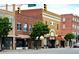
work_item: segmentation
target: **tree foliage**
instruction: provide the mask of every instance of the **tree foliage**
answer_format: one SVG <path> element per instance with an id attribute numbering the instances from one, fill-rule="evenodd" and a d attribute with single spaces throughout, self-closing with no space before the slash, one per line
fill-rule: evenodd
<path id="1" fill-rule="evenodd" d="M 42 35 L 49 33 L 49 30 L 48 25 L 45 24 L 41 22 L 36 23 L 34 26 L 33 25 L 31 36 L 30 34 L 31 38 L 35 39 L 38 35 L 40 37 Z"/>
<path id="2" fill-rule="evenodd" d="M 76 39 L 79 39 L 79 35 L 78 36 L 77 34 Z"/>
<path id="3" fill-rule="evenodd" d="M 70 33 L 66 34 L 64 38 L 67 40 L 70 40 L 75 38 L 75 35 L 73 33 Z"/>
<path id="4" fill-rule="evenodd" d="M 7 37 L 7 35 L 8 35 L 10 30 L 12 30 L 12 27 L 10 26 L 12 26 L 10 22 L 9 23 L 9 18 L 7 17 L 0 17 L 0 37 Z"/>

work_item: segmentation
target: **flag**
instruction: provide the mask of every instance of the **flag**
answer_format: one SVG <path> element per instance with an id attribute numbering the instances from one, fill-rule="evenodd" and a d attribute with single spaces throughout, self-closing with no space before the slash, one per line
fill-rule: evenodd
<path id="1" fill-rule="evenodd" d="M 35 7 L 37 5 L 35 4 L 28 4 L 28 7 Z"/>

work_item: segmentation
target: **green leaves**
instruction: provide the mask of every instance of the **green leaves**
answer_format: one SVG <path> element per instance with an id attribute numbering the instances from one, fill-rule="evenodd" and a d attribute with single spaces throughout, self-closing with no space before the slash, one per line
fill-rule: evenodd
<path id="1" fill-rule="evenodd" d="M 0 37 L 6 37 L 8 34 L 11 29 L 12 31 L 11 24 L 10 22 L 9 24 L 9 18 L 8 17 L 4 17 L 2 18 L 1 16 L 0 21 Z"/>
<path id="2" fill-rule="evenodd" d="M 66 34 L 64 38 L 67 40 L 72 39 L 76 38 L 74 37 L 76 36 L 72 33 L 67 33 L 69 34 Z"/>
<path id="3" fill-rule="evenodd" d="M 41 22 L 39 22 L 35 24 L 32 29 L 33 30 L 30 36 L 33 38 L 35 38 L 35 37 L 43 35 L 49 33 L 49 29 L 47 25 Z"/>

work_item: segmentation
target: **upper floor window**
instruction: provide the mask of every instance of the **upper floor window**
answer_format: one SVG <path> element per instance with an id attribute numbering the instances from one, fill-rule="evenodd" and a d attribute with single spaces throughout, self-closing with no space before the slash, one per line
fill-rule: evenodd
<path id="1" fill-rule="evenodd" d="M 29 25 L 29 28 L 31 32 L 32 30 L 32 25 Z"/>
<path id="2" fill-rule="evenodd" d="M 79 30 L 79 26 L 77 26 L 77 30 Z"/>
<path id="3" fill-rule="evenodd" d="M 50 25 L 54 25 L 54 22 L 50 22 Z"/>
<path id="4" fill-rule="evenodd" d="M 59 24 L 57 24 L 57 31 L 59 28 Z"/>
<path id="5" fill-rule="evenodd" d="M 67 20 L 64 18 L 63 17 L 62 22 L 65 22 Z"/>
<path id="6" fill-rule="evenodd" d="M 28 31 L 28 27 L 27 24 L 24 24 L 23 29 L 24 32 L 27 32 Z"/>
<path id="7" fill-rule="evenodd" d="M 17 30 L 20 31 L 21 31 L 22 27 L 21 28 L 21 23 L 18 23 L 17 26 Z"/>
<path id="8" fill-rule="evenodd" d="M 64 30 L 66 26 L 64 25 L 66 24 L 63 24 L 63 28 Z"/>
<path id="9" fill-rule="evenodd" d="M 78 29 L 75 27 L 78 27 L 74 24 L 72 25 L 73 29 Z"/>
<path id="10" fill-rule="evenodd" d="M 73 21 L 76 22 L 77 20 L 77 18 L 75 17 L 73 17 Z"/>

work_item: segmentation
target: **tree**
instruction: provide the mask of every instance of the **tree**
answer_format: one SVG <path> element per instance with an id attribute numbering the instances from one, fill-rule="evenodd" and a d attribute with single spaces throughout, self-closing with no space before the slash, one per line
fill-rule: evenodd
<path id="1" fill-rule="evenodd" d="M 42 35 L 50 33 L 49 32 L 49 30 L 48 25 L 45 24 L 41 22 L 36 23 L 34 26 L 33 25 L 31 36 L 30 34 L 31 38 L 35 39 L 38 35 L 40 37 Z"/>
<path id="2" fill-rule="evenodd" d="M 79 40 L 79 35 L 77 35 L 76 38 L 77 39 Z"/>
<path id="3" fill-rule="evenodd" d="M 44 37 L 44 34 L 48 34 L 49 32 L 49 30 L 48 25 L 45 24 L 41 22 L 39 22 L 37 23 L 33 26 L 31 35 L 30 35 L 33 40 L 35 40 L 38 35 L 38 41 L 40 37 L 42 34 Z"/>
<path id="4" fill-rule="evenodd" d="M 68 41 L 69 41 L 69 45 L 71 48 L 72 44 L 72 40 L 70 40 L 75 38 L 75 35 L 73 33 L 69 33 L 67 34 L 66 34 L 64 38 Z"/>
<path id="5" fill-rule="evenodd" d="M 12 29 L 12 26 L 10 22 L 9 23 L 9 18 L 7 17 L 0 17 L 0 51 L 2 49 L 1 44 L 2 46 L 2 39 L 6 38 L 9 33 L 9 31 L 13 30 Z"/>

